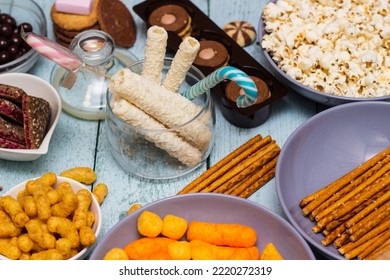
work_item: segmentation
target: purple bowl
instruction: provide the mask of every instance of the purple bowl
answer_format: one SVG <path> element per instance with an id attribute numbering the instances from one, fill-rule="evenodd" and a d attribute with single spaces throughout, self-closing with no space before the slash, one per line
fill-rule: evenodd
<path id="1" fill-rule="evenodd" d="M 220 223 L 240 223 L 253 227 L 256 231 L 258 235 L 257 245 L 261 251 L 268 242 L 272 241 L 285 259 L 303 260 L 304 259 L 308 260 L 315 259 L 314 255 L 306 242 L 299 234 L 286 220 L 267 209 L 249 200 L 228 195 L 209 193 L 194 193 L 174 196 L 162 199 L 142 207 L 124 218 L 113 227 L 102 239 L 98 244 L 91 255 L 90 259 L 95 260 L 101 260 L 108 251 L 115 247 L 124 247 L 130 242 L 140 238 L 137 228 L 137 221 L 140 214 L 146 210 L 154 212 L 162 217 L 168 214 L 172 214 L 183 217 L 189 222 L 193 220 Z"/>
<path id="2" fill-rule="evenodd" d="M 390 145 L 390 103 L 384 102 L 360 102 L 346 104 L 328 109 L 311 118 L 296 129 L 286 141 L 280 153 L 276 169 L 276 183 L 277 193 L 283 209 L 291 223 L 298 231 L 312 246 L 326 257 L 333 259 L 345 259 L 332 245 L 325 247 L 321 244 L 323 234 L 316 234 L 310 229 L 316 224 L 302 215 L 299 203 L 302 198 L 327 185 L 353 169 Z"/>
<path id="3" fill-rule="evenodd" d="M 272 67 L 272 71 L 279 80 L 287 87 L 291 90 L 296 92 L 313 101 L 323 104 L 327 106 L 334 106 L 338 105 L 352 102 L 357 101 L 390 101 L 390 95 L 379 97 L 369 97 L 363 98 L 338 96 L 331 94 L 319 91 L 307 86 L 300 83 L 288 75 L 282 70 L 278 66 L 267 51 L 262 48 L 263 53 L 270 66 Z M 263 39 L 264 34 L 266 34 L 265 27 L 263 20 L 262 13 L 259 20 L 258 31 L 258 39 L 260 46 Z M 276 2 L 276 0 L 272 0 L 268 2 Z"/>

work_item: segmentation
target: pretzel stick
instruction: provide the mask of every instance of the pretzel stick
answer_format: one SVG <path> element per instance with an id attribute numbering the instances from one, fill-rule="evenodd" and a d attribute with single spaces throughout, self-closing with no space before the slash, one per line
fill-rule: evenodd
<path id="1" fill-rule="evenodd" d="M 384 176 L 375 181 L 370 187 L 365 189 L 357 196 L 350 200 L 346 202 L 343 206 L 336 209 L 333 214 L 333 218 L 336 219 L 343 216 L 350 211 L 361 204 L 366 200 L 370 198 L 383 189 L 390 183 L 390 172 Z"/>
<path id="2" fill-rule="evenodd" d="M 250 168 L 245 169 L 241 172 L 224 183 L 216 189 L 213 191 L 219 193 L 224 193 L 234 188 L 239 185 L 239 182 L 244 182 L 244 184 L 248 182 L 248 181 L 253 175 L 251 174 L 257 174 L 261 169 L 262 171 L 263 166 L 269 162 L 278 155 L 280 151 L 280 147 L 274 147 L 276 148 L 270 151 L 270 152 L 266 154 L 258 161 L 253 163 L 250 167 Z M 256 178 L 254 179 L 252 183 L 256 180 Z M 253 167 L 253 171 L 252 173 L 252 169 Z"/>
<path id="3" fill-rule="evenodd" d="M 384 195 L 380 196 L 365 208 L 354 216 L 346 222 L 346 227 L 349 228 L 351 227 L 377 208 L 381 206 L 384 203 L 390 200 L 390 190 L 388 190 Z"/>
<path id="4" fill-rule="evenodd" d="M 388 202 L 380 207 L 352 227 L 348 229 L 347 228 L 347 233 L 350 234 L 350 239 L 351 241 L 355 241 L 370 230 L 380 223 L 390 215 L 390 202 Z"/>
<path id="5" fill-rule="evenodd" d="M 247 158 L 238 165 L 234 167 L 230 170 L 224 174 L 215 181 L 209 185 L 202 189 L 202 192 L 211 192 L 213 191 L 224 183 L 228 180 L 234 176 L 247 169 L 251 170 L 252 173 L 253 171 L 253 167 L 251 167 L 252 164 L 261 160 L 262 157 L 269 152 L 278 147 L 274 140 L 272 140 L 272 142 L 259 150 L 255 152 L 256 153 Z"/>
<path id="6" fill-rule="evenodd" d="M 380 258 L 384 253 L 388 253 L 390 250 L 390 239 L 388 239 L 379 247 L 373 252 L 365 258 L 363 259 L 367 260 L 382 259 Z M 384 258 L 387 259 L 389 258 Z"/>
<path id="7" fill-rule="evenodd" d="M 366 180 L 360 184 L 355 186 L 356 185 L 352 184 L 353 186 L 352 190 L 343 196 L 338 200 L 336 201 L 331 205 L 316 215 L 315 218 L 318 221 L 331 213 L 337 208 L 344 204 L 345 203 L 357 194 L 373 183 L 390 169 L 390 163 L 385 163 L 387 164 L 383 166 L 378 170 L 370 177 Z M 378 165 L 382 165 L 380 164 L 378 163 Z"/>
<path id="8" fill-rule="evenodd" d="M 342 233 L 342 234 L 333 241 L 333 244 L 335 248 L 340 248 L 340 247 L 348 242 L 349 242 L 349 235 L 345 232 Z"/>
<path id="9" fill-rule="evenodd" d="M 319 205 L 351 181 L 362 174 L 369 169 L 376 163 L 384 158 L 390 154 L 390 146 L 388 148 L 372 157 L 372 158 L 363 163 L 356 168 L 346 174 L 323 188 L 305 197 L 300 201 L 300 205 L 302 208 L 307 206 L 307 208 L 304 212 L 305 216 L 306 215 L 316 208 Z M 310 202 L 311 206 L 308 206 Z"/>
<path id="10" fill-rule="evenodd" d="M 316 216 L 317 216 L 317 220 L 323 217 L 331 212 L 332 211 L 325 211 L 325 209 L 341 198 L 347 193 L 376 173 L 382 166 L 390 161 L 390 156 L 385 158 L 381 161 L 375 164 L 374 166 L 357 178 L 349 183 L 349 184 L 333 195 L 327 200 L 311 212 L 311 215 Z"/>
<path id="11" fill-rule="evenodd" d="M 341 225 L 336 228 L 336 229 L 331 232 L 321 241 L 322 245 L 327 246 L 333 242 L 338 236 L 344 232 L 346 228 L 345 229 L 345 224 L 341 224 Z"/>
<path id="12" fill-rule="evenodd" d="M 385 233 L 383 233 L 376 236 L 371 239 L 366 241 L 348 252 L 344 255 L 346 259 L 352 259 L 356 257 L 363 252 L 368 248 L 374 244 L 377 239 Z"/>
<path id="13" fill-rule="evenodd" d="M 390 240 L 390 230 L 388 230 L 386 231 L 372 239 L 374 241 L 358 255 L 358 259 L 364 259 L 382 245 L 385 241 Z"/>
<path id="14" fill-rule="evenodd" d="M 206 171 L 180 191 L 178 194 L 182 194 L 190 192 L 195 192 L 199 191 L 216 180 L 226 172 L 238 164 L 250 155 L 260 148 L 272 141 L 270 135 L 262 139 L 261 135 L 257 135 L 249 140 L 238 148 L 229 154 Z"/>
<path id="15" fill-rule="evenodd" d="M 268 173 L 263 176 L 254 184 L 250 187 L 245 189 L 244 191 L 239 194 L 239 197 L 246 198 L 247 198 L 251 195 L 271 179 L 274 178 L 276 170 L 274 166 Z"/>
<path id="16" fill-rule="evenodd" d="M 350 242 L 344 245 L 338 249 L 340 253 L 344 255 L 345 254 L 351 250 L 362 244 L 368 240 L 372 239 L 372 238 L 381 233 L 389 229 L 390 227 L 390 218 L 385 221 L 364 235 L 359 239 L 353 242 Z"/>

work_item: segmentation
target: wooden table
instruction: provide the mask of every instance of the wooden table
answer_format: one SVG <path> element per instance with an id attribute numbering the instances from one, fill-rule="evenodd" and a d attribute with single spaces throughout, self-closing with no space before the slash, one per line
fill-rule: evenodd
<path id="1" fill-rule="evenodd" d="M 210 157 L 205 164 L 190 174 L 175 180 L 163 181 L 152 181 L 138 178 L 127 173 L 119 167 L 111 155 L 106 136 L 104 121 L 93 121 L 81 120 L 62 112 L 47 154 L 32 162 L 16 162 L 0 160 L 0 184 L 4 188 L 0 196 L 13 186 L 28 179 L 39 176 L 49 171 L 59 174 L 63 170 L 78 166 L 87 166 L 93 168 L 97 174 L 97 183 L 104 182 L 109 186 L 109 193 L 101 208 L 103 217 L 103 224 L 99 239 L 124 216 L 131 205 L 135 203 L 146 204 L 162 198 L 174 195 L 186 185 L 219 160 L 256 134 L 271 135 L 278 143 L 281 148 L 289 136 L 297 127 L 317 112 L 317 104 L 291 91 L 289 94 L 272 105 L 271 115 L 267 122 L 260 126 L 252 129 L 245 129 L 236 127 L 227 122 L 222 115 L 217 105 L 216 141 Z M 262 9 L 267 1 L 243 0 L 194 0 L 193 2 L 220 27 L 231 21 L 238 20 L 245 20 L 251 23 L 257 28 Z M 279 215 L 284 216 L 277 194 L 275 184 L 274 178 L 248 199 L 268 208 Z M 143 0 L 125 0 L 123 1 L 132 13 L 135 19 L 137 27 L 137 35 L 136 44 L 129 50 L 139 58 L 143 59 L 145 40 L 146 26 L 131 8 Z M 29 72 L 49 81 L 54 64 L 41 56 L 35 66 Z M 269 70 L 270 69 L 259 44 L 255 43 L 244 49 Z M 49 38 L 53 38 L 52 23 L 50 16 L 50 9 L 54 0 L 35 0 L 42 8 L 47 18 Z"/>

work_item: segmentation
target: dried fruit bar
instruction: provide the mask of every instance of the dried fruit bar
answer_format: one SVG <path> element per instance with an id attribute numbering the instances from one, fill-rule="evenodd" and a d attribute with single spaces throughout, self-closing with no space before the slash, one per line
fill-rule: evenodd
<path id="1" fill-rule="evenodd" d="M 22 124 L 23 122 L 23 117 L 22 110 L 19 106 L 12 102 L 8 100 L 1 98 L 0 99 L 0 116 L 2 116 L 11 120 L 17 123 Z"/>
<path id="2" fill-rule="evenodd" d="M 51 112 L 50 104 L 45 100 L 41 98 L 27 95 L 26 94 L 23 98 L 22 102 L 24 125 L 25 140 L 26 144 L 26 148 L 31 149 L 38 149 L 46 133 L 48 126 L 50 118 Z"/>
<path id="3" fill-rule="evenodd" d="M 24 145 L 25 143 L 24 131 L 23 127 L 9 122 L 4 119 L 0 116 L 0 137 L 2 138 L 10 141 L 19 143 Z"/>
<path id="4" fill-rule="evenodd" d="M 23 96 L 26 95 L 25 91 L 22 89 L 14 86 L 3 84 L 0 83 L 0 98 L 2 98 L 13 102 L 19 105 L 21 105 Z"/>

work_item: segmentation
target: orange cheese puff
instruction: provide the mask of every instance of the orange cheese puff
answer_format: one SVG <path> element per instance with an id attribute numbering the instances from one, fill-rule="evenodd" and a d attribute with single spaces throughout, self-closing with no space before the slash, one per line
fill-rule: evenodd
<path id="1" fill-rule="evenodd" d="M 47 192 L 51 190 L 52 189 L 51 186 L 46 184 L 38 179 L 33 179 L 35 180 L 30 180 L 26 182 L 26 186 L 25 187 L 27 191 L 30 195 L 33 195 L 35 191 L 39 190 L 45 192 Z"/>
<path id="2" fill-rule="evenodd" d="M 201 240 L 190 240 L 191 247 L 192 259 L 197 260 L 227 260 L 231 259 L 240 260 L 252 260 L 259 259 L 258 249 L 254 246 L 246 248 L 240 247 L 242 248 L 215 245 Z"/>
<path id="3" fill-rule="evenodd" d="M 163 222 L 161 218 L 156 214 L 152 212 L 148 211 L 143 211 L 140 215 L 137 222 L 138 232 L 142 235 L 148 237 L 156 237 L 162 232 L 163 226 Z"/>
<path id="4" fill-rule="evenodd" d="M 189 226 L 187 232 L 187 240 L 202 240 L 215 245 L 237 247 L 251 247 L 255 245 L 257 239 L 256 235 L 256 231 L 252 228 L 248 226 L 239 224 L 224 224 L 210 223 L 198 221 L 192 221 Z"/>
<path id="5" fill-rule="evenodd" d="M 72 248 L 76 248 L 78 247 L 80 243 L 80 239 L 78 231 L 76 227 L 73 222 L 66 218 L 60 217 L 55 217 L 53 216 L 49 218 L 47 222 L 47 226 L 48 230 L 52 233 L 57 233 L 63 238 L 65 238 L 69 240 L 72 244 Z"/>
<path id="6" fill-rule="evenodd" d="M 55 248 L 56 242 L 56 238 L 51 234 L 44 231 L 42 227 L 43 222 L 37 219 L 33 219 L 28 222 L 25 227 L 26 227 L 28 234 L 28 235 L 32 240 L 36 242 L 39 247 L 45 249 L 50 249 Z"/>
<path id="7" fill-rule="evenodd" d="M 72 214 L 73 212 L 76 208 L 78 204 L 78 200 L 76 195 L 72 192 L 65 192 L 62 197 L 62 201 L 51 206 L 51 212 L 54 216 L 61 217 L 65 218 Z"/>
<path id="8" fill-rule="evenodd" d="M 14 223 L 15 226 L 18 227 L 23 228 L 30 218 L 28 216 L 23 210 L 18 201 L 14 198 L 8 195 L 6 196 L 0 197 L 0 209 L 4 210 L 10 217 Z"/>
<path id="9" fill-rule="evenodd" d="M 103 260 L 129 260 L 128 256 L 125 250 L 121 248 L 113 248 L 107 252 L 103 258 Z"/>
<path id="10" fill-rule="evenodd" d="M 282 260 L 284 259 L 272 242 L 269 242 L 264 248 L 260 257 L 261 260 Z"/>
<path id="11" fill-rule="evenodd" d="M 168 252 L 164 251 L 161 251 L 154 253 L 146 257 L 145 260 L 172 260 L 172 259 Z"/>
<path id="12" fill-rule="evenodd" d="M 22 232 L 22 228 L 19 228 L 15 226 L 10 217 L 7 213 L 2 210 L 0 210 L 0 238 L 5 238 L 17 236 Z"/>
<path id="13" fill-rule="evenodd" d="M 60 173 L 60 176 L 66 177 L 77 181 L 85 184 L 89 185 L 95 182 L 97 177 L 96 173 L 90 168 L 88 167 L 74 167 L 76 168 L 71 168 Z"/>
<path id="14" fill-rule="evenodd" d="M 25 213 L 31 218 L 37 217 L 38 213 L 37 205 L 36 205 L 34 197 L 30 195 L 27 196 L 23 198 L 23 203 L 22 207 Z"/>
<path id="15" fill-rule="evenodd" d="M 141 205 L 136 203 L 137 204 L 133 204 L 129 209 L 127 212 L 127 214 L 131 214 L 132 213 L 138 209 L 142 207 Z"/>
<path id="16" fill-rule="evenodd" d="M 39 178 L 37 179 L 44 184 L 48 185 L 49 186 L 53 186 L 57 181 L 57 175 L 53 172 L 47 172 Z"/>
<path id="17" fill-rule="evenodd" d="M 243 248 L 235 248 L 235 249 L 232 255 L 230 255 L 228 259 L 231 260 L 257 260 L 260 258 L 260 254 L 257 246 L 251 246 L 253 247 Z"/>
<path id="18" fill-rule="evenodd" d="M 145 260 L 150 258 L 153 254 L 157 254 L 159 252 L 168 252 L 168 245 L 172 243 L 177 241 L 164 237 L 157 237 L 153 238 L 147 237 L 143 237 L 132 242 L 126 245 L 124 249 L 126 252 L 130 260 Z"/>
<path id="19" fill-rule="evenodd" d="M 178 240 L 183 237 L 187 229 L 188 225 L 187 221 L 184 218 L 173 215 L 166 215 L 163 219 L 163 226 L 161 234 L 169 238 L 173 239 Z"/>
<path id="20" fill-rule="evenodd" d="M 33 193 L 34 201 L 36 206 L 38 218 L 43 221 L 45 221 L 50 218 L 52 214 L 50 202 L 47 195 L 47 192 L 46 192 L 42 190 L 37 190 Z"/>
<path id="21" fill-rule="evenodd" d="M 176 241 L 178 242 L 174 242 L 168 245 L 168 253 L 172 260 L 190 260 L 191 258 L 191 246 L 189 242 L 187 241 Z"/>

